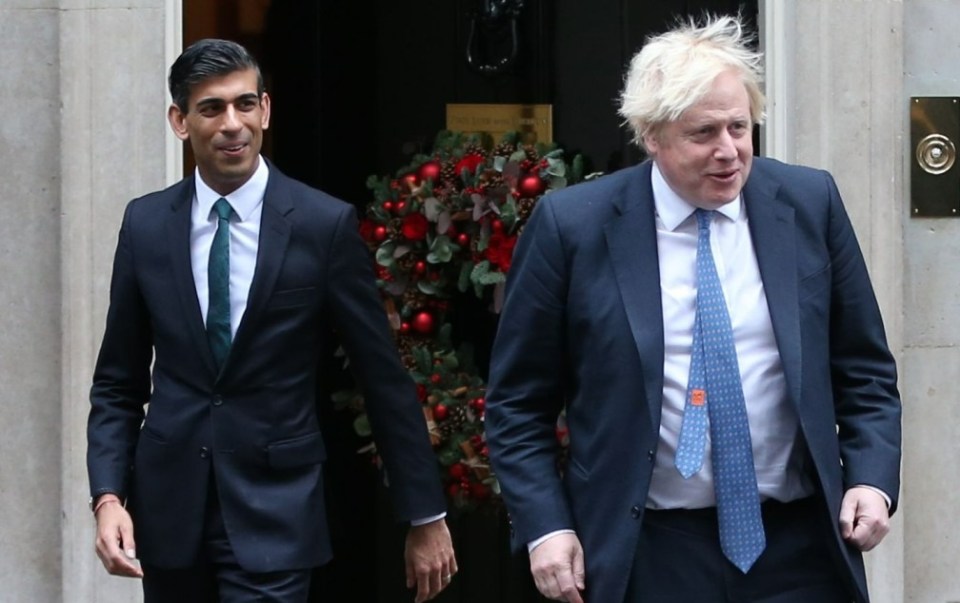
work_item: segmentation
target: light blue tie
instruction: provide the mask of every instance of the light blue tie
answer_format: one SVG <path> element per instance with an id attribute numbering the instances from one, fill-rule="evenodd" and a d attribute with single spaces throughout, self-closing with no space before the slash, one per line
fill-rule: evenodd
<path id="1" fill-rule="evenodd" d="M 709 418 L 712 448 L 713 477 L 717 504 L 721 547 L 726 557 L 743 572 L 747 572 L 766 547 L 748 422 L 730 319 L 710 247 L 710 222 L 715 212 L 696 209 L 699 232 L 697 254 L 697 303 L 687 396 L 676 458 L 676 467 L 686 479 L 701 469 L 706 439 L 707 414 Z"/>
<path id="2" fill-rule="evenodd" d="M 226 199 L 220 197 L 212 207 L 218 217 L 218 227 L 211 246 L 208 267 L 208 308 L 206 325 L 208 340 L 217 364 L 218 370 L 222 368 L 230 349 L 232 341 L 230 313 L 229 280 L 230 273 L 229 258 L 229 219 L 234 210 Z"/>

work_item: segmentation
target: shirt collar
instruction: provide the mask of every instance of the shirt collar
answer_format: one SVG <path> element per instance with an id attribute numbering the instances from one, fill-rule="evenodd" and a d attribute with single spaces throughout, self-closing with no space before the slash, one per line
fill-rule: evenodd
<path id="1" fill-rule="evenodd" d="M 652 185 L 655 207 L 657 214 L 667 229 L 673 231 L 693 214 L 697 207 L 680 197 L 669 185 L 654 160 L 652 167 Z M 718 208 L 717 212 L 736 222 L 740 215 L 742 207 L 742 192 L 734 201 L 725 204 Z"/>
<path id="2" fill-rule="evenodd" d="M 259 157 L 258 166 L 253 175 L 240 187 L 225 197 L 228 201 L 241 222 L 246 221 L 263 200 L 269 176 L 269 170 L 264 159 Z M 208 216 L 214 204 L 221 196 L 207 185 L 203 180 L 198 168 L 195 173 L 196 193 L 196 199 L 202 216 Z"/>

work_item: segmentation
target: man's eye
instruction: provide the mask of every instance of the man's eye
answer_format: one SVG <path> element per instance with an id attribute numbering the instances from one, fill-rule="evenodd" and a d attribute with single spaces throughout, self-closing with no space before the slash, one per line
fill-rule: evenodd
<path id="1" fill-rule="evenodd" d="M 216 105 L 205 105 L 198 108 L 198 113 L 203 116 L 208 117 L 212 117 L 216 115 L 221 112 L 222 108 Z"/>
<path id="2" fill-rule="evenodd" d="M 253 99 L 248 99 L 238 102 L 238 109 L 245 112 L 254 110 L 258 105 L 257 100 Z"/>

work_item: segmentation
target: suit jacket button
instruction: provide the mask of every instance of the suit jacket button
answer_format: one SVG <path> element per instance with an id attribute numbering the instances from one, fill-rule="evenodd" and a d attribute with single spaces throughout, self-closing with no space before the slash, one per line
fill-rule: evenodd
<path id="1" fill-rule="evenodd" d="M 221 396 L 216 394 L 213 398 L 212 403 L 214 407 L 220 406 L 223 404 L 223 400 Z"/>
<path id="2" fill-rule="evenodd" d="M 209 449 L 206 447 L 201 447 L 200 450 L 200 457 L 204 459 L 208 458 L 209 456 Z"/>
<path id="3" fill-rule="evenodd" d="M 655 458 L 655 451 L 650 449 L 647 453 L 647 455 L 648 461 L 653 462 Z"/>
<path id="4" fill-rule="evenodd" d="M 631 508 L 631 514 L 632 518 L 636 519 L 640 517 L 641 513 L 642 510 L 640 506 L 636 505 Z"/>

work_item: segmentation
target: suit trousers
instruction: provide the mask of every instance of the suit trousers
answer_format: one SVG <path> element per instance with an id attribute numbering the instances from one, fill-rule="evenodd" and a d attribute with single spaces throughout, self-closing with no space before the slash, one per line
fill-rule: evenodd
<path id="1" fill-rule="evenodd" d="M 720 547 L 716 509 L 645 510 L 640 542 L 634 561 L 625 603 L 849 603 L 855 599 L 841 577 L 839 566 L 830 546 L 831 532 L 825 524 L 819 498 L 812 497 L 787 503 L 767 501 L 761 505 L 767 543 L 765 550 L 751 569 L 745 575 L 725 557 Z"/>
<path id="2" fill-rule="evenodd" d="M 240 567 L 234 555 L 224 524 L 215 483 L 212 473 L 204 522 L 204 536 L 196 565 L 180 569 L 162 569 L 143 564 L 143 581 L 144 603 L 307 603 L 312 570 L 306 569 L 261 573 L 247 572 Z"/>

